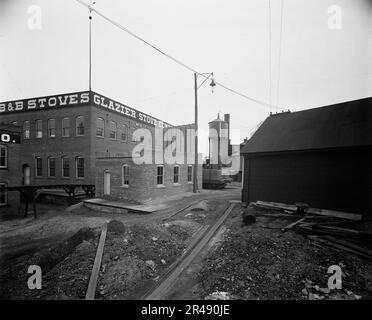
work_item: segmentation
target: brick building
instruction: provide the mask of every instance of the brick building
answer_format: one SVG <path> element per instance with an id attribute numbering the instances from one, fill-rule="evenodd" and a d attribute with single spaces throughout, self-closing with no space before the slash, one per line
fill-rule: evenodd
<path id="1" fill-rule="evenodd" d="M 27 172 L 29 175 L 28 182 L 32 185 L 84 184 L 93 185 L 98 181 L 97 190 L 101 189 L 100 184 L 103 178 L 97 174 L 97 164 L 96 159 L 122 159 L 131 157 L 133 149 L 139 143 L 134 138 L 133 133 L 138 129 L 148 129 L 154 137 L 156 129 L 163 129 L 165 133 L 171 125 L 130 107 L 91 91 L 79 92 L 14 101 L 0 102 L 0 113 L 1 121 L 6 123 L 20 126 L 22 130 L 22 149 L 19 166 L 21 168 L 29 168 Z M 155 148 L 155 141 L 151 141 L 149 146 L 153 151 Z M 153 178 L 155 182 L 157 178 L 155 173 Z M 118 160 L 112 160 L 114 164 Z"/>
<path id="2" fill-rule="evenodd" d="M 22 169 L 20 164 L 21 146 L 21 128 L 16 126 L 3 123 L 0 123 L 0 214 L 5 212 L 9 213 L 18 212 L 20 196 L 18 192 L 8 192 L 5 190 L 1 191 L 1 187 L 5 186 L 8 187 L 21 185 L 23 183 L 29 183 L 27 176 L 28 169 L 24 169 L 26 176 L 22 176 Z"/>
<path id="3" fill-rule="evenodd" d="M 169 139 L 168 144 L 165 140 L 164 147 L 153 148 L 145 143 L 143 149 L 151 153 L 153 159 L 162 159 L 157 163 L 140 163 L 139 158 L 143 153 L 134 153 L 133 156 L 125 157 L 106 154 L 96 159 L 96 196 L 103 198 L 115 200 L 122 200 L 139 203 L 155 198 L 189 192 L 193 190 L 193 164 L 189 164 L 194 162 L 193 153 L 193 136 L 188 135 L 187 129 L 193 129 L 195 125 L 185 125 L 176 127 L 182 134 L 177 136 L 179 144 L 184 151 L 179 153 L 173 164 L 169 164 L 165 151 L 168 146 L 175 139 Z M 202 158 L 199 154 L 198 163 L 198 176 L 197 181 L 199 190 L 202 188 Z M 171 156 L 176 156 L 173 151 Z M 170 135 L 173 135 L 170 129 Z"/>

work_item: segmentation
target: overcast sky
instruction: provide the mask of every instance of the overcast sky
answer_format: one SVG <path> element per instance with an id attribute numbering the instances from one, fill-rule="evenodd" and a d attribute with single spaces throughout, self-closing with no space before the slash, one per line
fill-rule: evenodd
<path id="1" fill-rule="evenodd" d="M 200 72 L 214 72 L 216 80 L 251 97 L 268 103 L 270 99 L 269 88 L 269 0 L 97 0 L 95 8 L 160 48 Z M 283 25 L 280 82 L 278 91 L 278 70 L 280 15 L 280 0 L 271 0 L 272 28 L 271 37 L 272 101 L 275 105 L 278 97 L 278 110 L 287 109 L 294 111 L 372 96 L 372 0 L 283 0 Z M 63 93 L 88 89 L 88 10 L 74 0 L 0 0 L 0 101 Z M 97 92 L 175 125 L 194 122 L 193 74 L 97 16 L 93 16 L 93 70 L 92 89 Z M 231 114 L 232 128 L 240 130 L 241 139 L 248 135 L 273 110 L 235 95 L 217 86 L 212 94 L 207 83 L 199 91 L 200 126 L 206 128 L 209 121 L 215 119 L 219 111 Z M 38 5 L 42 10 L 42 29 L 28 29 L 29 14 L 28 10 L 31 5 Z M 329 29 L 329 21 L 331 14 L 328 10 L 334 4 L 341 9 L 341 29 Z M 201 141 L 201 151 L 206 151 L 205 141 Z M 235 137 L 233 143 L 240 143 Z"/>

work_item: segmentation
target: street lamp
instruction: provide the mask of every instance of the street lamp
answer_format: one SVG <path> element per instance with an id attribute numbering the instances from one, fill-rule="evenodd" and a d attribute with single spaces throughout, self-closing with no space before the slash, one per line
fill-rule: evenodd
<path id="1" fill-rule="evenodd" d="M 198 90 L 205 82 L 206 81 L 211 78 L 211 82 L 210 85 L 212 88 L 212 93 L 215 85 L 216 87 L 216 84 L 213 77 L 213 72 L 209 73 L 194 73 L 194 81 L 195 103 L 195 155 L 193 175 L 193 193 L 197 193 L 197 180 L 198 158 L 198 98 L 197 94 Z M 205 78 L 203 82 L 198 86 L 197 79 L 198 75 L 200 75 L 204 77 Z"/>

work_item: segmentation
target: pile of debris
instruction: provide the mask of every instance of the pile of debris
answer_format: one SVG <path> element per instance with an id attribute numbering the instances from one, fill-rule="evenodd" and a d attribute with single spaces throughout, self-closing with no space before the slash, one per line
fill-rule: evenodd
<path id="1" fill-rule="evenodd" d="M 299 219 L 292 223 L 282 229 L 283 233 L 289 230 L 295 230 L 314 242 L 317 247 L 326 248 L 330 248 L 337 251 L 342 251 L 356 255 L 366 262 L 372 263 L 372 252 L 370 249 L 372 241 L 371 220 L 362 220 L 362 216 L 358 214 L 311 208 L 307 205 L 302 203 L 297 203 L 293 205 L 269 202 L 258 201 L 251 204 L 257 208 L 274 210 L 285 215 L 289 215 L 298 216 Z"/>
<path id="2" fill-rule="evenodd" d="M 330 300 L 328 299 L 339 300 L 358 300 L 362 298 L 362 296 L 355 294 L 351 291 L 347 290 L 331 290 L 329 287 L 323 288 L 318 285 L 314 285 L 312 280 L 306 279 L 302 281 L 304 283 L 304 287 L 302 290 L 302 294 L 303 294 L 302 298 L 310 300 L 321 300 L 325 299 Z"/>

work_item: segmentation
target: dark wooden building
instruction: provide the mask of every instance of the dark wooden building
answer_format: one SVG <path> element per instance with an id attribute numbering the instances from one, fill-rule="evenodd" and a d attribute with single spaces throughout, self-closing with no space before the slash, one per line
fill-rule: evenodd
<path id="1" fill-rule="evenodd" d="M 268 117 L 241 150 L 244 157 L 244 180 L 242 194 L 242 201 L 246 203 L 259 200 L 287 203 L 304 202 L 315 208 L 357 213 L 361 213 L 365 217 L 372 218 L 372 98 L 358 100 L 296 112 L 288 112 L 272 115 Z"/>

